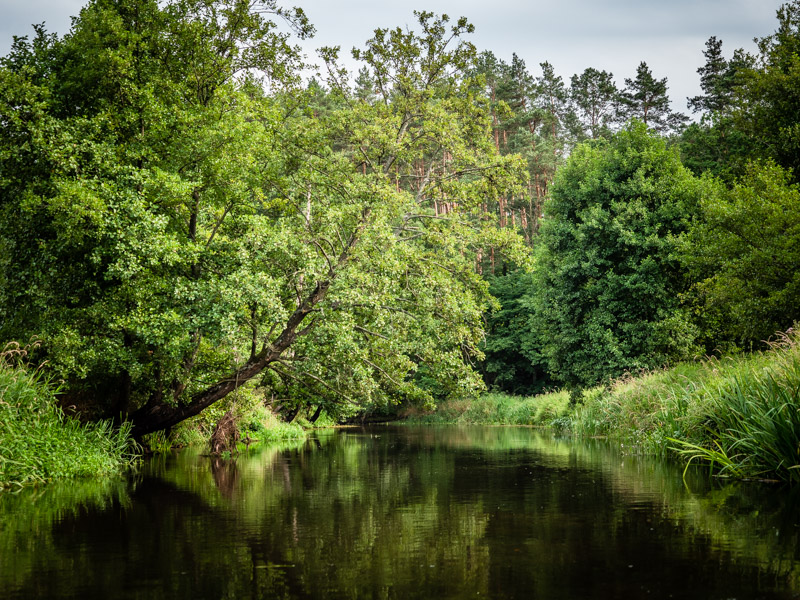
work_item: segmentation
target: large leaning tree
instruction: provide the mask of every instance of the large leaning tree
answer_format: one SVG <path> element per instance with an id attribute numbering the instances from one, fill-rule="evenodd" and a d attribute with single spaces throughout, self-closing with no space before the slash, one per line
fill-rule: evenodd
<path id="1" fill-rule="evenodd" d="M 453 393 L 481 385 L 469 362 L 479 355 L 483 312 L 492 300 L 475 270 L 476 250 L 489 242 L 512 252 L 521 247 L 512 233 L 496 231 L 479 209 L 480 204 L 509 193 L 525 177 L 516 158 L 498 156 L 490 139 L 487 105 L 468 76 L 476 51 L 462 36 L 472 30 L 468 23 L 418 12 L 418 30 L 378 30 L 364 50 L 354 52 L 376 81 L 376 95 L 368 101 L 353 95 L 330 49 L 326 51 L 336 108 L 320 113 L 311 110 L 295 83 L 300 61 L 284 24 L 303 37 L 312 31 L 301 10 L 283 10 L 272 0 L 93 0 L 75 19 L 71 33 L 60 41 L 40 28 L 32 41 L 19 37 L 0 67 L 0 335 L 9 340 L 39 336 L 52 372 L 63 379 L 69 396 L 98 416 L 121 416 L 132 421 L 134 436 L 171 427 L 266 373 L 341 403 L 389 402 L 404 397 L 431 400 L 416 374 Z"/>

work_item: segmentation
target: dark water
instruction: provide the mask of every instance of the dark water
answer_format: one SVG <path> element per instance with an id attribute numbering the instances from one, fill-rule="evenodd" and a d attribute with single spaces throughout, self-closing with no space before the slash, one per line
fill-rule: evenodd
<path id="1" fill-rule="evenodd" d="M 800 597 L 800 507 L 797 492 L 756 484 L 723 485 L 695 475 L 684 483 L 680 469 L 666 463 L 626 456 L 604 443 L 559 439 L 524 428 L 400 428 L 325 432 L 294 448 L 258 450 L 228 462 L 184 453 L 147 462 L 136 476 L 116 481 L 73 483 L 0 496 L 0 598 L 249 598 L 526 598 L 530 599 L 649 598 L 747 599 Z"/>

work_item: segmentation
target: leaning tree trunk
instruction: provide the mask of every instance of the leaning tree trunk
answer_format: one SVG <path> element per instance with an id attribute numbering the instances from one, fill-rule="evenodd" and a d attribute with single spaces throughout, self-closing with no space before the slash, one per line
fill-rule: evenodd
<path id="1" fill-rule="evenodd" d="M 320 416 L 323 409 L 323 405 L 319 404 L 316 409 L 312 416 L 308 419 L 310 423 L 314 424 L 317 421 Z"/>
<path id="2" fill-rule="evenodd" d="M 132 426 L 131 435 L 136 439 L 140 439 L 143 435 L 171 427 L 182 421 L 199 413 L 262 372 L 266 367 L 280 358 L 284 351 L 292 345 L 297 337 L 304 335 L 314 327 L 314 320 L 303 329 L 297 330 L 301 323 L 317 304 L 323 300 L 332 281 L 325 281 L 318 284 L 311 293 L 289 318 L 284 329 L 275 341 L 248 361 L 244 365 L 215 384 L 193 395 L 187 403 L 170 404 L 161 394 L 156 394 L 142 407 L 130 415 Z"/>
<path id="3" fill-rule="evenodd" d="M 294 342 L 297 338 L 309 332 L 317 324 L 314 319 L 302 329 L 298 329 L 304 320 L 325 297 L 338 272 L 349 260 L 350 254 L 369 218 L 371 212 L 368 206 L 362 210 L 360 222 L 353 232 L 334 265 L 330 267 L 328 280 L 317 283 L 313 290 L 289 317 L 283 330 L 277 338 L 260 352 L 248 360 L 244 365 L 215 384 L 191 396 L 187 403 L 168 403 L 160 392 L 153 395 L 145 405 L 131 414 L 129 419 L 132 424 L 131 434 L 136 440 L 149 433 L 169 428 L 186 419 L 196 415 L 259 374 L 272 363 L 278 361 L 282 355 Z"/>

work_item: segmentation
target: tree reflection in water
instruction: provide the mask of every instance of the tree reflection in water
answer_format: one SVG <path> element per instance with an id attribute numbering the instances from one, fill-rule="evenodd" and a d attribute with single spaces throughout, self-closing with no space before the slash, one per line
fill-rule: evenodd
<path id="1" fill-rule="evenodd" d="M 667 463 L 620 454 L 601 441 L 560 440 L 525 428 L 427 428 L 325 431 L 300 446 L 254 449 L 227 461 L 185 453 L 149 463 L 135 479 L 84 500 L 58 498 L 58 486 L 0 498 L 0 593 L 11 598 L 107 597 L 236 598 L 402 598 L 531 597 L 537 598 L 682 597 L 790 598 L 799 588 L 797 493 L 743 484 L 721 485 L 699 475 L 684 484 L 680 469 Z"/>

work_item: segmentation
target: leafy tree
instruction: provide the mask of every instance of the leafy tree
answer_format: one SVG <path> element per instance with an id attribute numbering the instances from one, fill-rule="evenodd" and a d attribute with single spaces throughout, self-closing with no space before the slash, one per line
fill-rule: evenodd
<path id="1" fill-rule="evenodd" d="M 649 368 L 690 354 L 695 334 L 677 298 L 686 285 L 675 253 L 678 238 L 685 230 L 696 209 L 700 187 L 664 140 L 647 131 L 645 124 L 635 121 L 610 139 L 579 145 L 558 174 L 545 207 L 534 286 L 535 325 L 550 374 L 571 387 L 588 386 L 638 368 Z"/>
<path id="2" fill-rule="evenodd" d="M 800 177 L 800 96 L 797 91 L 800 87 L 800 0 L 793 0 L 777 10 L 778 28 L 775 33 L 758 40 L 759 52 L 753 68 L 741 69 L 738 108 L 735 114 L 736 127 L 752 139 L 756 156 L 775 160 L 780 166 L 791 170 L 795 183 Z"/>
<path id="3" fill-rule="evenodd" d="M 670 102 L 667 92 L 667 78 L 656 79 L 645 62 L 641 62 L 637 68 L 636 77 L 633 79 L 625 78 L 625 88 L 620 95 L 622 114 L 626 120 L 633 118 L 638 119 L 649 127 L 661 133 L 678 130 L 688 118 L 680 113 L 673 113 L 670 109 Z"/>
<path id="4" fill-rule="evenodd" d="M 385 403 L 406 395 L 428 402 L 432 394 L 414 384 L 414 373 L 422 367 L 449 394 L 481 385 L 468 361 L 479 355 L 483 311 L 491 302 L 484 282 L 474 273 L 475 251 L 489 241 L 514 253 L 518 240 L 510 233 L 493 233 L 492 223 L 480 218 L 478 206 L 512 192 L 522 175 L 518 160 L 498 156 L 490 140 L 488 111 L 465 74 L 474 61 L 474 48 L 460 37 L 472 29 L 463 19 L 448 29 L 448 18 L 418 13 L 421 32 L 379 30 L 360 54 L 376 82 L 377 102 L 359 102 L 333 77 L 328 90 L 296 91 L 297 53 L 270 17 L 284 17 L 301 36 L 311 32 L 302 11 L 287 11 L 270 2 L 175 0 L 171 2 L 94 0 L 80 13 L 69 36 L 57 43 L 42 39 L 42 53 L 22 42 L 0 70 L 3 166 L 0 175 L 0 261 L 2 338 L 42 337 L 51 366 L 66 379 L 73 399 L 98 412 L 128 415 L 137 436 L 170 426 L 203 410 L 240 386 L 263 377 L 286 390 L 296 386 L 336 402 Z M 324 100 L 326 110 L 305 109 L 309 96 Z"/>
<path id="5" fill-rule="evenodd" d="M 714 193 L 703 196 L 699 218 L 682 246 L 682 256 L 696 283 L 691 295 L 704 330 L 712 345 L 718 346 L 723 343 L 750 346 L 791 327 L 800 317 L 800 274 L 797 269 L 800 259 L 800 191 L 787 172 L 774 164 L 750 164 L 746 175 L 730 188 L 719 185 Z"/>
<path id="6" fill-rule="evenodd" d="M 487 384 L 491 387 L 514 394 L 534 395 L 541 392 L 552 383 L 546 372 L 546 364 L 541 354 L 539 341 L 531 327 L 532 306 L 531 302 L 532 274 L 519 270 L 489 278 L 490 292 L 500 303 L 500 308 L 487 316 L 487 336 L 482 346 L 485 358 L 480 367 Z"/>

